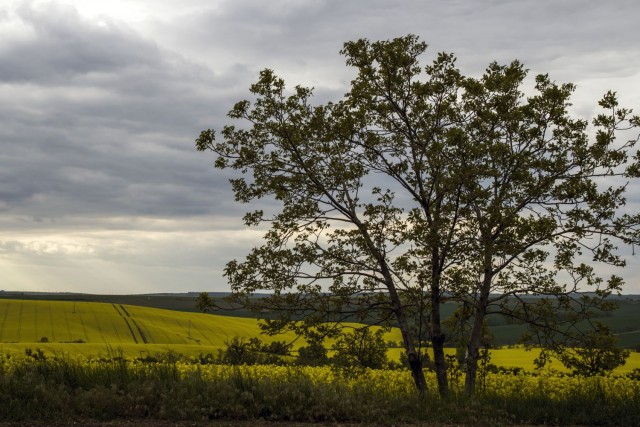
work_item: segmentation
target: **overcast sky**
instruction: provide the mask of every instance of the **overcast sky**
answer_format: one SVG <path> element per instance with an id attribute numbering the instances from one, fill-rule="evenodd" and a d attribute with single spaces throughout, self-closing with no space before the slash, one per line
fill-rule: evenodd
<path id="1" fill-rule="evenodd" d="M 272 68 L 290 84 L 314 85 L 319 100 L 340 99 L 353 75 L 338 52 L 343 42 L 364 37 L 375 40 L 415 33 L 430 45 L 430 55 L 442 51 L 454 52 L 464 74 L 480 75 L 491 60 L 506 63 L 518 58 L 534 74 L 547 73 L 558 82 L 576 82 L 574 114 L 587 118 L 595 113 L 598 99 L 608 88 L 619 92 L 621 104 L 640 110 L 640 3 L 636 0 L 452 0 L 448 1 L 344 0 L 134 0 L 0 1 L 0 290 L 106 293 L 136 293 L 228 290 L 221 270 L 228 260 L 243 257 L 259 240 L 260 232 L 245 230 L 240 218 L 246 207 L 235 205 L 226 173 L 212 168 L 213 155 L 195 152 L 194 140 L 204 128 L 219 128 L 228 122 L 225 115 L 235 102 L 248 97 L 248 88 L 262 68 Z M 625 276 L 628 292 L 640 293 L 640 255 L 629 255 Z"/>

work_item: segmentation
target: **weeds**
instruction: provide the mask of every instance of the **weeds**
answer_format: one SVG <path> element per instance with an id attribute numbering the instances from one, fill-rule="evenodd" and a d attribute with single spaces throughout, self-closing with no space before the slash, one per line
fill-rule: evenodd
<path id="1" fill-rule="evenodd" d="M 518 372 L 486 372 L 484 387 L 474 399 L 467 400 L 455 393 L 449 400 L 441 400 L 433 393 L 420 397 L 415 393 L 409 372 L 402 370 L 363 370 L 352 376 L 342 376 L 341 371 L 323 367 L 202 364 L 172 355 L 172 357 L 128 360 L 116 351 L 99 359 L 89 360 L 60 355 L 48 357 L 35 350 L 18 357 L 0 356 L 0 421 L 141 418 L 174 420 L 253 419 L 325 422 L 424 422 L 487 425 L 521 423 L 603 425 L 640 425 L 640 381 L 630 377 L 598 377 L 586 378 L 543 372 L 535 376 Z M 432 373 L 427 374 L 430 384 L 436 383 Z"/>

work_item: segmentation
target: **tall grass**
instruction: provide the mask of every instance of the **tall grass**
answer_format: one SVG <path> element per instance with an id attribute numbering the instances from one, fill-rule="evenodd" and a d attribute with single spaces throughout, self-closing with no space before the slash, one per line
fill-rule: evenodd
<path id="1" fill-rule="evenodd" d="M 413 389 L 409 372 L 365 370 L 356 375 L 344 376 L 338 371 L 327 368 L 272 366 L 235 366 L 195 364 L 170 358 L 152 363 L 128 360 L 116 352 L 95 361 L 62 356 L 50 357 L 36 351 L 19 357 L 0 356 L 0 421 L 142 418 L 177 420 L 250 419 L 312 421 L 463 423 L 477 425 L 493 425 L 519 423 L 602 425 L 640 425 L 640 381 L 629 378 L 576 378 L 548 373 L 539 375 L 497 373 L 488 375 L 476 398 L 467 401 L 455 393 L 448 401 L 431 394 L 418 396 Z"/>

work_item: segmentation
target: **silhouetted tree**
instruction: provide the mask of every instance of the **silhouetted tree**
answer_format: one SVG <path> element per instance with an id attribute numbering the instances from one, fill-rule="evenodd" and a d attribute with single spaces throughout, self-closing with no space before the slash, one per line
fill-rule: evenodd
<path id="1" fill-rule="evenodd" d="M 363 321 L 384 326 L 398 325 L 417 390 L 425 391 L 426 383 L 422 369 L 422 337 L 427 332 L 432 346 L 439 393 L 448 394 L 441 307 L 447 300 L 467 305 L 469 328 L 466 340 L 466 393 L 473 394 L 485 317 L 500 312 L 530 325 L 528 338 L 542 342 L 553 333 L 556 342 L 596 308 L 610 309 L 605 296 L 622 288 L 622 280 L 614 275 L 605 281 L 594 272 L 595 264 L 623 266 L 614 244 L 638 243 L 639 214 L 624 214 L 626 182 L 639 176 L 638 156 L 631 151 L 638 138 L 618 143 L 619 130 L 638 128 L 640 119 L 618 105 L 615 94 L 609 91 L 599 104 L 607 111 L 594 119 L 595 141 L 589 140 L 586 121 L 570 117 L 568 110 L 573 84 L 558 85 L 545 75 L 536 76 L 535 93 L 526 98 L 521 91 L 527 72 L 517 60 L 508 65 L 491 64 L 480 78 L 464 77 L 455 66 L 455 56 L 441 52 L 430 65 L 422 66 L 419 60 L 427 46 L 412 35 L 387 41 L 371 42 L 365 39 L 345 43 L 342 53 L 358 73 L 343 101 L 312 106 L 312 90 L 298 85 L 290 92 L 272 70 L 264 70 L 250 90 L 256 101 L 239 101 L 228 114 L 242 126 L 224 126 L 220 142 L 212 129 L 203 131 L 196 142 L 198 150 L 216 152 L 215 167 L 236 169 L 244 176 L 230 180 L 237 202 L 248 203 L 270 196 L 281 206 L 273 212 L 253 211 L 243 216 L 247 226 L 270 224 L 262 245 L 253 249 L 243 262 L 230 261 L 225 270 L 235 301 L 274 317 L 262 324 L 268 334 L 290 330 L 302 334 L 338 335 L 344 321 Z M 257 291 L 271 293 L 265 298 L 249 298 Z"/>

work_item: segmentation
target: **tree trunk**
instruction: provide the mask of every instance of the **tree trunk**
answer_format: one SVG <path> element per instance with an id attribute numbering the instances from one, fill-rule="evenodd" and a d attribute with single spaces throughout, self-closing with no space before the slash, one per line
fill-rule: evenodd
<path id="1" fill-rule="evenodd" d="M 466 396 L 471 397 L 475 392 L 476 378 L 479 355 L 480 341 L 482 333 L 482 327 L 484 315 L 481 315 L 477 310 L 475 317 L 473 326 L 467 346 L 465 360 L 465 385 L 464 392 Z"/>
<path id="2" fill-rule="evenodd" d="M 411 333 L 409 326 L 395 289 L 390 287 L 390 293 L 396 316 L 401 332 L 403 338 L 403 342 L 408 359 L 412 376 L 416 387 L 420 394 L 424 394 L 427 389 L 427 385 L 423 370 L 422 362 L 415 348 L 414 340 Z"/>
<path id="3" fill-rule="evenodd" d="M 403 306 L 385 262 L 381 261 L 380 263 L 386 279 L 387 286 L 395 315 L 403 338 L 403 342 L 416 388 L 420 394 L 424 394 L 428 388 L 422 367 L 422 362 L 415 349 L 415 344 L 405 313 Z"/>
<path id="4" fill-rule="evenodd" d="M 441 272 L 439 263 L 440 259 L 440 253 L 437 247 L 432 250 L 431 269 L 432 286 L 431 289 L 431 331 L 432 335 L 431 339 L 434 353 L 434 361 L 439 394 L 443 398 L 448 397 L 449 393 L 448 383 L 446 374 L 447 372 L 444 350 L 445 334 L 442 332 L 440 306 L 441 302 L 440 295 L 440 274 Z"/>
<path id="5" fill-rule="evenodd" d="M 440 305 L 439 286 L 434 286 L 432 292 L 432 342 L 434 354 L 434 361 L 439 393 L 441 397 L 447 397 L 449 393 L 446 371 L 447 367 L 444 355 L 444 349 L 445 335 L 442 331 L 440 319 Z"/>
<path id="6" fill-rule="evenodd" d="M 371 238 L 366 227 L 358 220 L 354 218 L 354 222 L 358 227 L 365 241 L 367 246 L 375 258 L 380 268 L 386 286 L 389 292 L 393 310 L 399 325 L 403 339 L 404 346 L 407 354 L 413 379 L 416 387 L 420 394 L 424 394 L 428 388 L 422 367 L 422 363 L 415 349 L 414 340 L 405 314 L 405 310 L 398 294 L 393 277 L 390 270 L 385 257 L 378 249 Z"/>
<path id="7" fill-rule="evenodd" d="M 421 395 L 425 393 L 427 389 L 426 378 L 425 378 L 423 369 L 422 362 L 415 349 L 409 350 L 407 348 L 407 353 L 411 372 L 415 385 L 418 391 Z"/>
<path id="8" fill-rule="evenodd" d="M 444 355 L 444 347 L 445 335 L 441 332 L 436 335 L 435 330 L 440 328 L 433 327 L 434 333 L 432 337 L 432 342 L 434 353 L 434 361 L 438 386 L 438 390 L 441 397 L 447 397 L 449 394 L 448 383 L 446 375 L 446 371 L 447 367 Z"/>
<path id="9" fill-rule="evenodd" d="M 492 279 L 491 268 L 485 269 L 482 287 L 480 290 L 480 297 L 476 304 L 474 321 L 467 346 L 467 350 L 465 358 L 465 387 L 464 391 L 466 396 L 471 397 L 475 392 L 477 371 L 479 356 L 479 352 L 483 331 L 483 326 L 487 308 L 491 283 Z"/>

